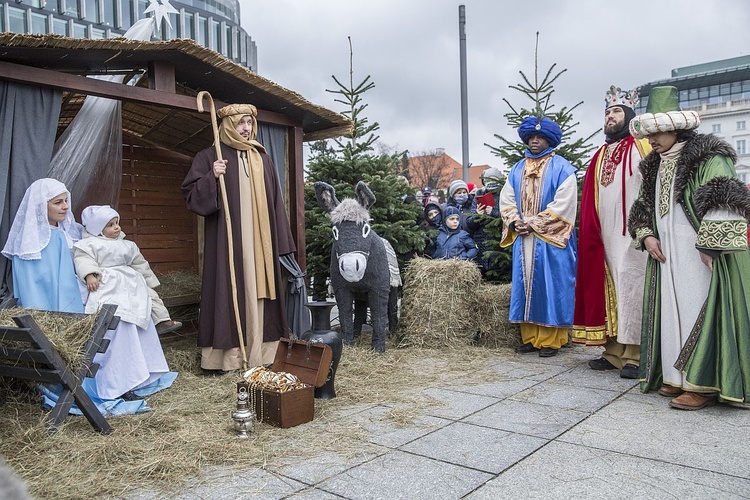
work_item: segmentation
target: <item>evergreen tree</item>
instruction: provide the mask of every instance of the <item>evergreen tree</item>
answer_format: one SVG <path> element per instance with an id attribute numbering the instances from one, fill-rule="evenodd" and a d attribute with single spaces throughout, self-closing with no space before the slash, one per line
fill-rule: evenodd
<path id="1" fill-rule="evenodd" d="M 311 145 L 311 156 L 307 169 L 306 206 L 305 210 L 307 257 L 307 275 L 312 281 L 310 288 L 315 299 L 322 299 L 327 295 L 332 237 L 328 213 L 318 207 L 313 188 L 313 182 L 323 181 L 334 186 L 337 198 L 354 197 L 354 188 L 358 181 L 365 181 L 378 200 L 370 209 L 371 225 L 378 235 L 389 241 L 398 255 L 402 264 L 415 252 L 425 248 L 425 239 L 416 222 L 422 208 L 420 204 L 402 202 L 410 191 L 408 184 L 401 176 L 403 152 L 376 154 L 374 146 L 379 137 L 374 133 L 380 128 L 377 122 L 369 123 L 363 112 L 367 106 L 363 101 L 363 94 L 375 86 L 368 76 L 355 86 L 351 58 L 351 42 L 350 38 L 350 72 L 348 85 L 343 84 L 338 78 L 332 77 L 338 88 L 326 91 L 336 95 L 334 101 L 345 106 L 343 113 L 353 121 L 353 131 L 348 137 L 334 139 L 332 144 L 327 141 L 317 141 Z"/>
<path id="2" fill-rule="evenodd" d="M 557 154 L 568 160 L 578 171 L 580 204 L 580 186 L 590 154 L 597 148 L 590 142 L 599 131 L 597 130 L 586 137 L 582 137 L 572 140 L 579 122 L 573 120 L 573 111 L 584 102 L 579 102 L 571 107 L 565 106 L 556 111 L 552 99 L 554 92 L 554 83 L 567 69 L 556 71 L 556 63 L 552 64 L 540 82 L 538 68 L 538 48 L 539 34 L 537 31 L 534 64 L 534 79 L 532 83 L 523 71 L 519 71 L 523 82 L 509 87 L 520 92 L 534 104 L 531 108 L 517 107 L 511 104 L 507 99 L 503 99 L 510 109 L 504 116 L 509 126 L 516 131 L 526 117 L 533 116 L 548 117 L 558 124 L 562 131 L 562 142 L 555 150 Z M 511 248 L 499 248 L 503 228 L 501 219 L 485 216 L 485 231 L 490 235 L 491 241 L 487 246 L 495 249 L 485 253 L 488 257 L 496 259 L 498 263 L 496 269 L 487 274 L 490 279 L 509 282 L 511 278 Z M 500 135 L 494 134 L 501 144 L 496 146 L 485 143 L 494 155 L 500 157 L 509 168 L 524 158 L 526 147 L 517 137 L 510 140 Z"/>

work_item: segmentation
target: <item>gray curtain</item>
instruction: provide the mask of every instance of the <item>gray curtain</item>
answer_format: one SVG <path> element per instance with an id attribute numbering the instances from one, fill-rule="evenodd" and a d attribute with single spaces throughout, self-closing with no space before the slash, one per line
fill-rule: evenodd
<path id="1" fill-rule="evenodd" d="M 26 189 L 31 183 L 45 176 L 49 166 L 56 134 L 62 99 L 62 91 L 0 81 L 0 249 L 5 246 L 11 225 Z M 10 261 L 0 254 L 0 302 L 13 295 Z"/>
<path id="2" fill-rule="evenodd" d="M 287 128 L 282 126 L 259 123 L 258 130 L 257 141 L 265 147 L 275 166 L 278 174 L 283 193 L 284 192 L 286 163 L 287 143 Z"/>

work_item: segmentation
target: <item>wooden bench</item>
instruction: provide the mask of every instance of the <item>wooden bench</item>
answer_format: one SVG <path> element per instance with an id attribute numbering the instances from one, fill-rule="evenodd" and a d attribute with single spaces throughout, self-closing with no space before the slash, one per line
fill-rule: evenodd
<path id="1" fill-rule="evenodd" d="M 42 383 L 62 385 L 62 390 L 47 419 L 47 428 L 52 434 L 66 418 L 74 401 L 95 430 L 108 435 L 113 429 L 81 386 L 84 377 L 94 377 L 99 368 L 98 363 L 93 363 L 93 358 L 96 353 L 106 352 L 110 342 L 103 337 L 108 329 L 116 329 L 120 317 L 114 315 L 117 305 L 104 305 L 98 314 L 92 327 L 91 336 L 85 345 L 81 365 L 74 373 L 56 350 L 39 326 L 29 313 L 12 317 L 18 327 L 0 326 L 0 341 L 7 344 L 0 344 L 0 375 Z M 73 316 L 68 313 L 55 313 L 64 316 Z M 24 365 L 18 366 L 21 361 Z"/>

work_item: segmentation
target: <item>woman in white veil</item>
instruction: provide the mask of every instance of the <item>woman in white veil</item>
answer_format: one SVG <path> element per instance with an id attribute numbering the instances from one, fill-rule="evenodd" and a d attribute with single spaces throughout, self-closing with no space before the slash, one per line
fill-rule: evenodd
<path id="1" fill-rule="evenodd" d="M 45 178 L 36 181 L 28 187 L 12 224 L 6 244 L 2 251 L 3 255 L 12 261 L 14 295 L 18 300 L 18 305 L 25 308 L 76 313 L 84 313 L 83 303 L 77 277 L 74 270 L 71 248 L 74 242 L 81 238 L 81 226 L 76 223 L 70 209 L 70 194 L 65 185 L 56 179 Z"/>

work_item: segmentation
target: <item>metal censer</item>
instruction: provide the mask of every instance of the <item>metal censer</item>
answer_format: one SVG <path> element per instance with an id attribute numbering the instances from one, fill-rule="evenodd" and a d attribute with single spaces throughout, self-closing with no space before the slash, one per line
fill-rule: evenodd
<path id="1" fill-rule="evenodd" d="M 237 409 L 230 414 L 234 424 L 234 429 L 237 433 L 237 437 L 241 439 L 248 439 L 251 432 L 253 432 L 256 419 L 256 414 L 254 410 L 250 409 L 250 401 L 249 384 L 245 381 L 237 382 Z"/>

